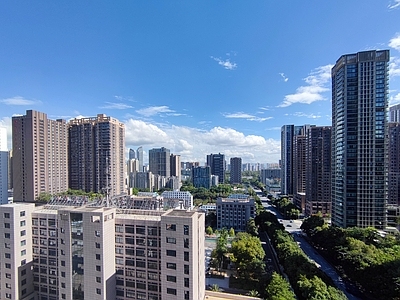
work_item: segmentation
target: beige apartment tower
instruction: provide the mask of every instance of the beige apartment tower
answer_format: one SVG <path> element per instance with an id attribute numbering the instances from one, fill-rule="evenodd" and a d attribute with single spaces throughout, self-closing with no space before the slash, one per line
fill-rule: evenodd
<path id="1" fill-rule="evenodd" d="M 77 190 L 82 190 L 86 192 L 106 193 L 107 190 L 110 196 L 118 195 L 125 192 L 125 166 L 124 151 L 125 143 L 124 124 L 115 119 L 99 113 L 96 117 L 74 119 L 69 122 L 69 146 L 68 150 L 69 162 L 69 188 Z"/>
<path id="2" fill-rule="evenodd" d="M 53 120 L 48 119 L 46 114 L 31 110 L 27 110 L 26 115 L 12 117 L 12 137 L 13 159 L 13 173 L 14 201 L 31 202 L 37 200 L 38 196 L 43 193 L 55 194 L 68 190 L 68 175 L 67 136 L 68 132 L 66 120 Z"/>

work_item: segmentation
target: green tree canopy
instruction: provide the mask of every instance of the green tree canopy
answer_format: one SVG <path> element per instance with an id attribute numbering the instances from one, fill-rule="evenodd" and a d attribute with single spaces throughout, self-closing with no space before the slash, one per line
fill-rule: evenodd
<path id="1" fill-rule="evenodd" d="M 266 295 L 265 299 L 268 300 L 294 300 L 297 298 L 296 297 L 294 293 L 291 289 L 290 284 L 281 276 L 275 272 L 272 275 L 270 283 L 267 286 L 265 291 Z"/>

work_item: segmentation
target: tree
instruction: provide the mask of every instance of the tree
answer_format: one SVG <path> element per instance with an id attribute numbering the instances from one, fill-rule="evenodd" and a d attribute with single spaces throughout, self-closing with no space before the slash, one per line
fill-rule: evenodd
<path id="1" fill-rule="evenodd" d="M 50 201 L 52 196 L 51 195 L 51 194 L 46 192 L 42 192 L 42 194 L 41 192 L 37 198 L 37 201 L 42 202 L 46 202 L 46 203 Z"/>
<path id="2" fill-rule="evenodd" d="M 213 284 L 211 287 L 211 291 L 218 292 L 220 291 L 220 289 L 218 285 L 219 284 Z"/>
<path id="3" fill-rule="evenodd" d="M 252 218 L 251 218 L 247 221 L 246 228 L 246 232 L 252 235 L 253 236 L 258 236 L 258 229 L 256 225 L 255 220 Z"/>
<path id="4" fill-rule="evenodd" d="M 296 298 L 295 294 L 294 293 L 291 289 L 290 284 L 281 276 L 275 272 L 272 275 L 270 283 L 267 286 L 265 291 L 266 295 L 266 300 L 295 300 Z"/>
<path id="5" fill-rule="evenodd" d="M 260 268 L 260 266 L 263 271 L 264 265 L 263 260 L 265 253 L 261 245 L 261 243 L 258 237 L 255 237 L 247 233 L 238 233 L 236 237 L 232 242 L 231 251 L 231 259 L 235 264 L 239 275 L 250 275 L 255 273 L 254 267 Z"/>
<path id="6" fill-rule="evenodd" d="M 230 237 L 234 237 L 235 235 L 235 230 L 232 228 L 230 228 L 229 233 L 228 233 Z"/>
<path id="7" fill-rule="evenodd" d="M 304 220 L 300 228 L 308 235 L 311 235 L 317 227 L 320 227 L 324 225 L 325 223 L 324 219 L 319 215 L 312 215 Z"/>
<path id="8" fill-rule="evenodd" d="M 213 228 L 212 230 L 211 226 L 208 226 L 206 229 L 206 234 L 208 235 L 212 235 L 213 233 Z"/>

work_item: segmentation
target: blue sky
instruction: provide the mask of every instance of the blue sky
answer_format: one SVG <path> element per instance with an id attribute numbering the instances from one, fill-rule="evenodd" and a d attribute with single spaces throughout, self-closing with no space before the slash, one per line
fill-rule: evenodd
<path id="1" fill-rule="evenodd" d="M 186 161 L 205 161 L 206 154 L 222 152 L 228 157 L 241 156 L 243 162 L 277 162 L 280 157 L 280 126 L 287 124 L 331 125 L 330 68 L 341 55 L 372 49 L 390 49 L 392 58 L 390 65 L 390 104 L 400 103 L 400 0 L 344 0 L 310 1 L 290 0 L 271 1 L 20 1 L 0 1 L 0 126 L 5 126 L 11 138 L 11 117 L 32 109 L 47 113 L 49 118 L 62 118 L 67 119 L 104 113 L 126 123 L 126 148 L 143 146 L 145 151 L 155 147 L 166 147 Z"/>

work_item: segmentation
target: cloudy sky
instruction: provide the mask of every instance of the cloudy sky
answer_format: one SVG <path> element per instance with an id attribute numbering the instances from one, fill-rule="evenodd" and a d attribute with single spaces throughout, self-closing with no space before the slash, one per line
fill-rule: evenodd
<path id="1" fill-rule="evenodd" d="M 229 157 L 240 156 L 244 162 L 277 162 L 280 157 L 280 126 L 287 124 L 331 125 L 330 69 L 340 55 L 373 49 L 390 49 L 390 104 L 400 103 L 400 0 L 370 0 L 300 1 L 296 0 L 262 1 L 96 1 L 0 1 L 0 126 L 6 126 L 11 139 L 11 117 L 32 109 L 47 113 L 48 117 L 67 119 L 104 113 L 126 123 L 126 148 L 143 146 L 145 151 L 155 147 L 166 147 L 186 161 L 204 161 L 207 154 L 220 152 Z"/>

